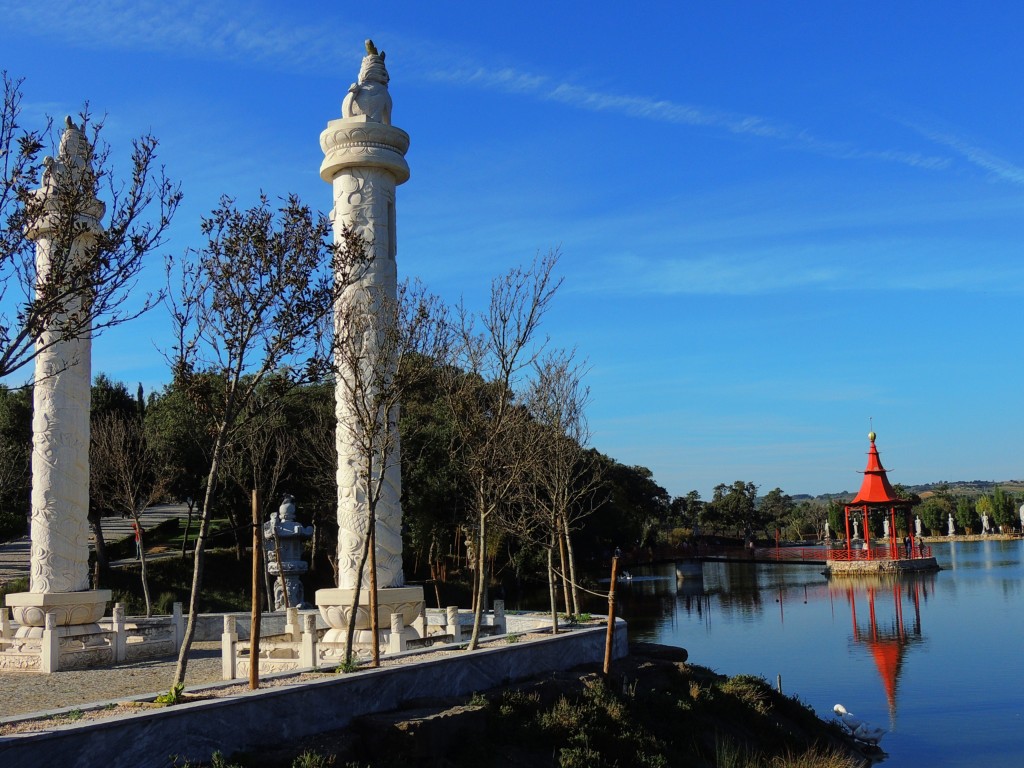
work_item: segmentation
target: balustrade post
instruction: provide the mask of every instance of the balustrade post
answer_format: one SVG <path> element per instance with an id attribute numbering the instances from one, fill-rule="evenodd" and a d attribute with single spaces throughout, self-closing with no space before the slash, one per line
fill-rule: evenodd
<path id="1" fill-rule="evenodd" d="M 45 616 L 44 630 L 42 634 L 42 647 L 41 672 L 46 673 L 52 673 L 59 670 L 60 639 L 56 623 L 56 613 L 48 612 Z"/>
<path id="2" fill-rule="evenodd" d="M 222 679 L 231 680 L 236 678 L 237 647 L 238 637 L 236 629 L 235 618 L 231 615 L 224 615 L 223 620 L 222 645 Z M 251 658 L 249 662 L 258 664 L 258 659 Z"/>

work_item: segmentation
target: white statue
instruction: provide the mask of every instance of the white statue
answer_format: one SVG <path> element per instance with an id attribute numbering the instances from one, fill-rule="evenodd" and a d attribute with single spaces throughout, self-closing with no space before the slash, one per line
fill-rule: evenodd
<path id="1" fill-rule="evenodd" d="M 955 535 L 955 527 L 953 515 L 950 513 L 948 517 L 948 535 L 951 536 Z"/>
<path id="2" fill-rule="evenodd" d="M 342 105 L 342 118 L 351 118 L 364 116 L 367 121 L 391 125 L 392 100 L 388 90 L 389 76 L 385 66 L 385 52 L 378 52 L 372 41 L 368 39 L 365 43 L 367 54 L 363 59 L 357 81 L 351 85 Z"/>
<path id="3" fill-rule="evenodd" d="M 853 520 L 853 525 L 854 532 L 853 539 L 860 539 L 859 529 L 859 525 L 857 520 Z"/>
<path id="4" fill-rule="evenodd" d="M 827 519 L 824 524 L 824 540 L 830 540 L 831 538 L 830 527 Z"/>
<path id="5" fill-rule="evenodd" d="M 1019 510 L 1020 517 L 1021 523 L 1021 528 L 1023 534 L 1024 532 L 1024 504 L 1022 504 Z"/>
<path id="6" fill-rule="evenodd" d="M 983 514 L 981 519 L 982 521 L 982 535 L 988 535 L 990 531 L 990 522 L 988 514 Z"/>
<path id="7" fill-rule="evenodd" d="M 890 530 L 890 524 L 888 518 L 883 518 L 883 534 L 884 538 L 889 538 Z"/>
<path id="8" fill-rule="evenodd" d="M 916 516 L 914 526 L 915 524 L 915 536 L 919 538 L 922 534 L 922 524 L 920 516 Z"/>

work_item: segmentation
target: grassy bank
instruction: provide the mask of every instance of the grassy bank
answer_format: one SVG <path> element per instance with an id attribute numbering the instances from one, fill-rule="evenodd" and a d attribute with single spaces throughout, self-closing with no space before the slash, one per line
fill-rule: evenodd
<path id="1" fill-rule="evenodd" d="M 852 768 L 868 762 L 836 725 L 822 721 L 796 699 L 779 694 L 762 679 L 743 675 L 729 678 L 680 661 L 682 651 L 658 646 L 637 646 L 628 658 L 618 662 L 607 681 L 593 669 L 580 668 L 527 684 L 478 694 L 468 701 L 455 702 L 424 699 L 412 702 L 412 709 L 362 718 L 349 728 L 252 754 L 222 758 L 214 765 L 247 768 L 272 768 L 278 766 L 335 766 L 339 768 L 373 768 L 398 765 L 455 768 L 493 766 L 558 766 L 562 768 L 593 768 L 603 766 L 721 766 L 731 768 Z"/>

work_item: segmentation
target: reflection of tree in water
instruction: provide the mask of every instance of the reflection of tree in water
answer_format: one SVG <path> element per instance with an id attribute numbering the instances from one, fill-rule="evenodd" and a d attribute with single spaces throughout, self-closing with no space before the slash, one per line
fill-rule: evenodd
<path id="1" fill-rule="evenodd" d="M 642 633 L 653 631 L 662 617 L 671 614 L 671 608 L 665 609 L 664 593 L 667 587 L 665 583 L 660 583 L 661 594 L 650 589 L 639 589 L 649 583 L 642 582 L 631 582 L 618 585 L 616 592 L 616 613 L 629 623 L 631 633 L 635 631 Z M 607 602 L 602 609 L 598 609 L 599 613 L 607 610 Z"/>
<path id="2" fill-rule="evenodd" d="M 1024 590 L 1024 584 L 1018 579 L 1001 579 L 999 582 L 1003 597 L 1007 598 L 1019 596 Z"/>
<path id="3" fill-rule="evenodd" d="M 759 615 L 764 610 L 759 573 L 759 569 L 746 564 L 722 563 L 707 563 L 703 565 L 703 601 L 696 603 L 699 616 L 701 610 L 710 609 L 712 604 L 726 616 L 736 616 L 747 617 Z M 688 614 L 691 609 L 686 607 Z"/>

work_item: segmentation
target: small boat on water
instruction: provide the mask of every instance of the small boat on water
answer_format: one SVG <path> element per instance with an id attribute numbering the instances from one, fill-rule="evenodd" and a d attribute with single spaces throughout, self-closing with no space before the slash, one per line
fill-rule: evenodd
<path id="1" fill-rule="evenodd" d="M 876 747 L 881 739 L 888 731 L 884 728 L 872 726 L 856 717 L 840 704 L 836 704 L 833 709 L 843 724 L 850 732 L 853 738 Z"/>

